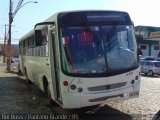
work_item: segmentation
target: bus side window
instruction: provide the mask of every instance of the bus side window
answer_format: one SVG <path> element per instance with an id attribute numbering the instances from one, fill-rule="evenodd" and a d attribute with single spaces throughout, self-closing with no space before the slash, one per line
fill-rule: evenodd
<path id="1" fill-rule="evenodd" d="M 35 40 L 36 46 L 41 46 L 42 44 L 42 34 L 41 30 L 35 30 Z"/>

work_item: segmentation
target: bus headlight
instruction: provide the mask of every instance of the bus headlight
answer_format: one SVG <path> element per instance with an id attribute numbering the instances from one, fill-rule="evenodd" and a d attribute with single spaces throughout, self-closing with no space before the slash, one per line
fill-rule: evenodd
<path id="1" fill-rule="evenodd" d="M 131 80 L 131 84 L 134 84 L 136 82 L 133 80 Z"/>
<path id="2" fill-rule="evenodd" d="M 138 80 L 140 78 L 137 76 L 136 75 L 135 80 Z"/>
<path id="3" fill-rule="evenodd" d="M 76 85 L 73 84 L 69 87 L 73 90 L 77 89 L 76 88 Z"/>
<path id="4" fill-rule="evenodd" d="M 78 92 L 82 92 L 83 90 L 80 86 L 78 89 Z"/>

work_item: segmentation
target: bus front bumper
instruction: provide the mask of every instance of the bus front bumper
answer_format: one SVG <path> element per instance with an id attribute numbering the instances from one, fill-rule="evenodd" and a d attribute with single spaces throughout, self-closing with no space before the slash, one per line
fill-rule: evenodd
<path id="1" fill-rule="evenodd" d="M 63 100 L 63 108 L 69 109 L 76 108 L 80 108 L 90 106 L 96 105 L 111 101 L 123 100 L 128 99 L 135 98 L 139 96 L 140 84 L 139 82 L 138 84 L 134 85 L 134 86 L 122 89 L 109 92 L 94 93 L 88 94 L 77 94 L 68 92 L 64 93 Z"/>

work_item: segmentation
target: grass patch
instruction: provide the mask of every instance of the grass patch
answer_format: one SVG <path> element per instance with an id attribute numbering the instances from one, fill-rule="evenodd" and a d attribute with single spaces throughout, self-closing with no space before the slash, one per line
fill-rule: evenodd
<path id="1" fill-rule="evenodd" d="M 24 102 L 26 106 L 30 108 L 34 108 L 34 109 L 40 106 L 44 106 L 44 100 L 43 102 L 40 98 L 36 97 L 32 97 L 31 99 L 25 99 Z"/>
<path id="2" fill-rule="evenodd" d="M 45 100 L 38 97 L 34 97 L 36 96 L 33 97 L 29 99 L 25 99 L 24 102 L 25 106 L 28 108 L 29 108 L 40 111 L 43 113 L 46 112 L 47 113 L 51 113 L 51 111 L 49 107 L 47 107 L 48 103 L 47 104 Z"/>

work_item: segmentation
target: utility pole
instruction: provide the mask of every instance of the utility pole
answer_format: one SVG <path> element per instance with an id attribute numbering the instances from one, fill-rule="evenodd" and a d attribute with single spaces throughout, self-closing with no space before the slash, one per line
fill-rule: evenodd
<path id="1" fill-rule="evenodd" d="M 9 35 L 7 47 L 7 54 L 8 52 L 7 59 L 7 70 L 10 71 L 11 57 L 10 53 L 11 51 L 11 30 L 13 18 L 12 13 L 13 8 L 13 4 L 12 0 L 10 0 L 9 3 Z"/>
<path id="2" fill-rule="evenodd" d="M 13 4 L 12 0 L 9 0 L 9 33 L 8 31 L 9 35 L 7 47 L 7 53 L 8 51 L 7 60 L 7 70 L 10 71 L 11 57 L 11 30 L 13 19 L 18 11 L 24 6 L 29 3 L 39 3 L 36 1 L 29 1 L 23 4 L 22 4 L 24 0 L 19 0 L 19 1 L 16 8 L 14 12 L 13 11 Z"/>
<path id="3" fill-rule="evenodd" d="M 5 46 L 6 42 L 6 38 L 7 40 L 6 33 L 6 29 L 7 25 L 5 23 L 5 32 L 4 39 L 3 52 L 3 63 L 5 63 L 5 57 L 6 53 L 5 55 L 6 51 L 6 44 Z"/>

